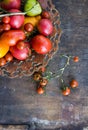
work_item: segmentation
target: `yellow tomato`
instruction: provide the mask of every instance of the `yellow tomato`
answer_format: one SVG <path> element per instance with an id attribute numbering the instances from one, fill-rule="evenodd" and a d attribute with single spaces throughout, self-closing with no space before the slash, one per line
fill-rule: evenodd
<path id="1" fill-rule="evenodd" d="M 3 41 L 5 40 L 0 40 L 0 58 L 4 57 L 9 50 L 9 45 L 8 45 Z"/>
<path id="2" fill-rule="evenodd" d="M 27 17 L 29 16 L 25 17 L 24 22 L 24 24 L 29 23 L 30 23 L 34 26 L 36 26 L 41 18 L 41 16 L 39 14 L 38 16 L 32 17 Z"/>

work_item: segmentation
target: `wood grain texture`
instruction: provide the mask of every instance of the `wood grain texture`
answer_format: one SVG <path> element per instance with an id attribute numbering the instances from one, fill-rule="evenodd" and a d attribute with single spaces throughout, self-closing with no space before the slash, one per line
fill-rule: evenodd
<path id="1" fill-rule="evenodd" d="M 49 63 L 49 67 L 51 71 L 57 72 L 57 71 L 65 61 L 61 61 L 59 57 L 60 54 L 66 54 L 75 55 L 79 56 L 80 60 L 78 63 L 75 63 L 71 62 L 71 66 L 69 66 L 66 70 L 64 74 L 64 79 L 67 85 L 71 79 L 75 78 L 77 79 L 79 83 L 79 87 L 75 90 L 72 91 L 70 96 L 66 97 L 62 97 L 60 90 L 60 85 L 61 85 L 59 81 L 55 79 L 50 81 L 46 89 L 46 95 L 37 95 L 35 91 L 36 89 L 36 84 L 33 82 L 31 77 L 19 79 L 11 79 L 4 77 L 0 77 L 0 123 L 7 124 L 31 124 L 31 130 L 37 128 L 35 129 L 44 128 L 59 128 L 63 126 L 74 124 L 77 125 L 77 124 L 86 123 L 88 120 L 88 0 L 67 0 L 61 1 L 63 0 L 56 1 L 58 0 L 53 0 L 53 2 L 58 10 L 60 11 L 61 23 L 61 25 L 63 32 L 61 39 L 61 43 L 59 45 L 59 49 L 57 53 L 54 57 Z"/>

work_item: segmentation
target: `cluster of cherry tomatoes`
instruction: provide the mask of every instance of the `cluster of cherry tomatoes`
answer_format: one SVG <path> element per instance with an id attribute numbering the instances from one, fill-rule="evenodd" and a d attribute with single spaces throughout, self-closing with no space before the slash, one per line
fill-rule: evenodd
<path id="1" fill-rule="evenodd" d="M 45 78 L 43 75 L 45 71 L 46 73 L 46 68 L 44 67 L 42 67 L 39 71 L 34 73 L 33 77 L 34 81 L 36 81 L 38 84 L 37 88 L 37 92 L 38 94 L 42 94 L 45 93 L 46 88 L 46 84 L 47 85 L 49 81 L 46 75 Z M 60 89 L 61 89 L 61 93 L 65 96 L 67 96 L 71 93 L 71 89 L 77 88 L 79 84 L 77 80 L 76 79 L 72 79 L 69 83 L 69 84 L 67 87 L 64 83 L 62 79 L 61 82 L 62 80 L 62 85 Z M 74 56 L 73 59 L 74 62 L 78 62 L 79 61 L 79 57 L 78 56 Z"/>

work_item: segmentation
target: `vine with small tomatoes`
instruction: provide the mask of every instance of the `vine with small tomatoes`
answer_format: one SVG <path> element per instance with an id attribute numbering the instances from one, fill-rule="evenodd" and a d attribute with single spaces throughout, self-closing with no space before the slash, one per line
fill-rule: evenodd
<path id="1" fill-rule="evenodd" d="M 64 67 L 60 68 L 57 72 L 58 73 L 54 73 L 48 70 L 47 71 L 45 67 L 42 67 L 39 71 L 34 73 L 33 77 L 34 81 L 36 81 L 38 84 L 37 88 L 37 92 L 38 94 L 42 94 L 45 93 L 46 89 L 46 87 L 48 83 L 51 79 L 58 78 L 60 78 L 61 84 L 61 88 L 60 86 L 61 92 L 64 96 L 68 96 L 71 92 L 71 89 L 77 88 L 78 86 L 78 81 L 76 79 L 70 80 L 72 81 L 68 84 L 70 85 L 65 85 L 63 78 L 63 76 L 65 69 L 70 65 L 70 61 L 72 58 L 74 62 L 78 62 L 79 61 L 79 57 L 78 56 L 74 56 L 73 58 L 73 56 L 61 55 L 62 59 L 64 57 L 67 59 L 65 64 Z"/>

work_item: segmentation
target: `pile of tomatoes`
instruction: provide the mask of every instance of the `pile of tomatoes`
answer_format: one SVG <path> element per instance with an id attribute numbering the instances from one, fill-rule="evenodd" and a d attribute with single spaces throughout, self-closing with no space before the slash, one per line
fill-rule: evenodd
<path id="1" fill-rule="evenodd" d="M 47 36 L 51 35 L 53 31 L 53 25 L 50 19 L 50 13 L 44 10 L 40 15 L 31 17 L 29 16 L 23 15 L 19 15 L 5 16 L 1 18 L 0 25 L 0 66 L 4 66 L 5 64 L 14 60 L 14 58 L 18 60 L 25 60 L 30 57 L 32 53 L 30 52 L 34 51 L 39 54 L 42 55 L 47 54 L 52 48 L 52 44 L 50 40 Z M 9 12 L 12 13 L 20 12 L 20 10 L 16 9 L 10 9 Z M 34 33 L 36 29 L 37 31 L 36 35 L 33 36 L 33 31 Z M 32 34 L 32 38 L 31 36 Z"/>

